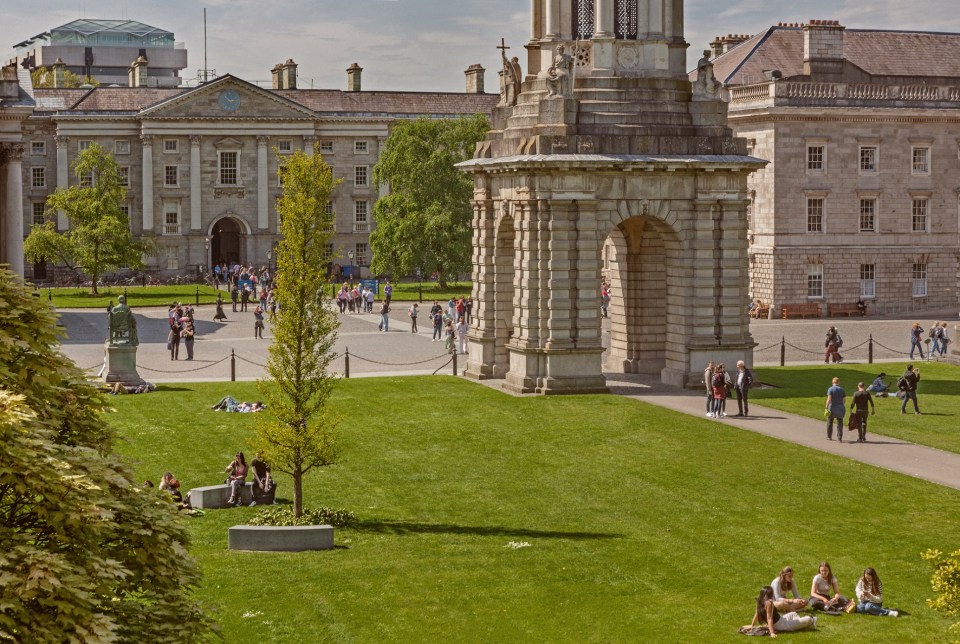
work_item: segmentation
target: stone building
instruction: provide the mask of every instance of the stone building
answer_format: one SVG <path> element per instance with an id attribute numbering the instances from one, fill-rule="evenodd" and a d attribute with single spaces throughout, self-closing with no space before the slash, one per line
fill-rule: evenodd
<path id="1" fill-rule="evenodd" d="M 474 177 L 474 295 L 481 303 L 471 332 L 466 375 L 480 379 L 504 379 L 507 389 L 548 394 L 605 391 L 605 372 L 651 374 L 675 385 L 699 384 L 707 360 L 751 362 L 753 346 L 744 305 L 747 298 L 747 176 L 764 162 L 746 155 L 746 142 L 733 136 L 709 59 L 701 62 L 699 78 L 692 84 L 685 73 L 684 7 L 682 0 L 534 0 L 525 76 L 516 57 L 503 56 L 501 105 L 493 113 L 492 130 L 463 169 Z M 603 274 L 614 289 L 609 351 L 602 347 L 599 293 Z"/>
<path id="2" fill-rule="evenodd" d="M 261 88 L 227 74 L 195 88 L 114 87 L 34 89 L 35 104 L 18 121 L 23 152 L 20 208 L 15 193 L 8 193 L 6 217 L 24 238 L 33 223 L 43 222 L 45 199 L 58 187 L 77 183 L 71 167 L 80 152 L 95 142 L 114 155 L 129 180 L 127 209 L 134 234 L 156 236 L 162 254 L 147 259 L 149 269 L 161 276 L 190 275 L 218 260 L 266 266 L 269 253 L 279 238 L 275 201 L 281 191 L 277 171 L 282 157 L 298 150 L 321 152 L 342 182 L 328 207 L 335 214 L 336 233 L 330 249 L 331 261 L 360 268 L 369 266 L 373 203 L 379 196 L 372 183 L 372 169 L 394 122 L 417 117 L 443 118 L 490 112 L 498 97 L 482 93 L 482 68 L 467 69 L 467 82 L 473 93 L 401 92 L 364 91 L 361 87 L 361 68 L 355 64 L 348 70 L 348 91 L 299 89 L 296 83 L 297 64 L 290 60 L 273 68 L 273 89 Z M 25 276 L 39 280 L 55 277 L 47 266 L 27 266 Z M 69 222 L 60 216 L 57 228 L 64 230 Z"/>
<path id="3" fill-rule="evenodd" d="M 29 95 L 30 83 L 29 72 L 11 65 L 0 68 L 0 264 L 8 264 L 14 272 L 23 275 L 23 229 L 22 222 L 23 186 L 23 162 L 24 146 L 22 132 L 24 122 L 29 118 L 33 109 L 33 98 Z"/>
<path id="4" fill-rule="evenodd" d="M 776 306 L 786 303 L 819 302 L 824 316 L 830 304 L 851 303 L 863 296 L 869 311 L 885 313 L 957 306 L 960 244 L 960 67 L 960 34 L 849 29 L 834 21 L 813 21 L 806 24 L 780 24 L 752 37 L 726 36 L 712 42 L 715 75 L 729 90 L 729 120 L 737 135 L 746 138 L 752 155 L 771 161 L 767 167 L 751 176 L 750 259 L 751 295 Z"/>
<path id="5" fill-rule="evenodd" d="M 51 68 L 59 61 L 65 69 L 81 77 L 91 76 L 104 85 L 134 85 L 131 78 L 131 63 L 142 57 L 150 63 L 149 68 L 143 67 L 144 74 L 149 70 L 149 77 L 140 79 L 138 85 L 154 87 L 177 87 L 183 82 L 180 73 L 188 65 L 188 53 L 181 43 L 175 43 L 174 33 L 131 20 L 106 20 L 80 19 L 55 28 L 14 45 L 16 57 L 11 61 L 31 71 L 41 67 Z"/>

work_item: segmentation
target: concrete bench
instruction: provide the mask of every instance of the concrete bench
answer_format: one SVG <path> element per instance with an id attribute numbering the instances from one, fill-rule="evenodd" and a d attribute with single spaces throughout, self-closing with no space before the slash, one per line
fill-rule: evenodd
<path id="1" fill-rule="evenodd" d="M 329 525 L 303 526 L 263 526 L 239 525 L 228 528 L 228 548 L 232 550 L 296 552 L 310 550 L 334 549 L 334 528 Z"/>
<path id="2" fill-rule="evenodd" d="M 194 488 L 189 491 L 191 506 L 195 508 L 210 509 L 227 508 L 230 495 L 230 487 L 225 484 Z M 241 492 L 242 505 L 249 505 L 252 501 L 252 482 L 247 482 Z"/>
<path id="3" fill-rule="evenodd" d="M 864 314 L 866 311 L 862 313 L 856 303 L 850 304 L 828 304 L 828 316 L 831 317 L 845 316 L 847 317 Z"/>
<path id="4" fill-rule="evenodd" d="M 816 303 L 798 303 L 796 304 L 786 304 L 782 305 L 781 310 L 782 319 L 789 319 L 793 317 L 808 318 L 806 317 L 820 318 L 820 306 Z"/>

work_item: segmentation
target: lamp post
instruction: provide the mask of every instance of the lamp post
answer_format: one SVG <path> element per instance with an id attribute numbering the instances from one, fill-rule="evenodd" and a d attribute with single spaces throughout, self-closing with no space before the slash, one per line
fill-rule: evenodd
<path id="1" fill-rule="evenodd" d="M 272 275 L 273 272 L 273 267 L 272 263 L 273 253 L 272 246 L 271 248 L 267 250 L 268 269 L 269 269 Z"/>
<path id="2" fill-rule="evenodd" d="M 347 254 L 348 255 L 349 265 L 350 280 L 353 281 L 353 260 L 355 255 L 353 250 L 349 250 Z"/>

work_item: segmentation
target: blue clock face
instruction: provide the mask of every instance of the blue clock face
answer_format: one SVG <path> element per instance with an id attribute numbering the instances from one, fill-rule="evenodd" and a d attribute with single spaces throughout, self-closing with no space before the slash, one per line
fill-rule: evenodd
<path id="1" fill-rule="evenodd" d="M 221 92 L 219 96 L 219 104 L 221 108 L 230 111 L 234 111 L 238 109 L 241 103 L 240 95 L 234 89 L 228 89 Z"/>

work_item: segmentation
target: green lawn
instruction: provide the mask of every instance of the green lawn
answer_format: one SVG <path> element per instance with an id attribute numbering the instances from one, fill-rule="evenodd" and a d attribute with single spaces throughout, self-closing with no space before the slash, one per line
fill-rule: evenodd
<path id="1" fill-rule="evenodd" d="M 922 372 L 917 394 L 922 416 L 914 416 L 912 403 L 908 403 L 906 415 L 900 413 L 901 400 L 893 396 L 886 398 L 874 397 L 876 415 L 869 419 L 868 434 L 880 434 L 960 454 L 960 367 L 939 363 L 913 363 Z M 887 382 L 895 393 L 897 380 L 905 370 L 905 362 L 868 365 L 851 365 L 763 368 L 757 370 L 756 378 L 762 382 L 775 385 L 778 389 L 755 389 L 750 392 L 751 400 L 769 407 L 822 420 L 826 391 L 833 376 L 839 377 L 848 397 L 848 412 L 858 383 L 862 381 L 868 386 L 881 371 L 888 373 Z"/>
<path id="2" fill-rule="evenodd" d="M 899 619 L 864 616 L 822 617 L 820 633 L 788 636 L 809 641 L 943 642 L 948 621 L 928 610 L 929 573 L 919 555 L 924 549 L 956 550 L 960 492 L 746 432 L 613 396 L 516 398 L 452 377 L 349 379 L 338 384 L 334 404 L 342 416 L 340 462 L 306 478 L 307 504 L 347 508 L 360 515 L 360 526 L 337 530 L 335 551 L 293 554 L 239 553 L 226 550 L 227 528 L 254 514 L 252 508 L 212 511 L 199 518 L 185 518 L 195 541 L 190 548 L 204 571 L 203 597 L 215 607 L 227 641 L 647 642 L 745 641 L 735 630 L 751 618 L 753 598 L 784 564 L 794 565 L 804 592 L 821 559 L 829 559 L 847 594 L 866 565 L 878 568 L 889 603 L 911 614 Z M 186 487 L 218 483 L 233 452 L 248 448 L 255 416 L 213 412 L 208 408 L 225 394 L 255 400 L 255 383 L 164 384 L 156 394 L 117 397 L 111 421 L 124 437 L 120 450 L 134 459 L 137 477 L 157 480 L 165 469 L 173 470 Z M 290 480 L 280 475 L 279 498 L 290 498 Z"/>
<path id="3" fill-rule="evenodd" d="M 58 308 L 106 308 L 111 301 L 116 305 L 119 295 L 126 293 L 129 307 L 164 306 L 176 301 L 196 305 L 199 292 L 199 304 L 212 304 L 216 301 L 217 291 L 208 285 L 184 284 L 185 285 L 137 286 L 123 287 L 113 286 L 100 288 L 96 296 L 91 295 L 89 289 L 70 287 L 65 287 L 39 290 L 40 297 L 51 301 Z M 225 300 L 229 302 L 229 294 L 224 290 L 220 290 Z"/>

